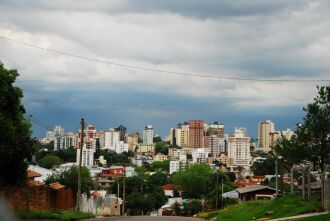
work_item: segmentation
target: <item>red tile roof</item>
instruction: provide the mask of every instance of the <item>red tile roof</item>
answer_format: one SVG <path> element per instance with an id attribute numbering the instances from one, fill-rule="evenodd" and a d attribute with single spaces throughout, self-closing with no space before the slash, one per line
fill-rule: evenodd
<path id="1" fill-rule="evenodd" d="M 27 177 L 30 178 L 41 177 L 42 175 L 34 171 L 28 170 L 27 171 Z"/>
<path id="2" fill-rule="evenodd" d="M 59 182 L 56 182 L 49 184 L 49 187 L 56 190 L 59 189 L 61 189 L 65 187 L 65 186 L 59 183 Z"/>
<path id="3" fill-rule="evenodd" d="M 160 187 L 164 190 L 174 190 L 175 189 L 175 185 L 173 184 L 167 184 Z"/>
<path id="4" fill-rule="evenodd" d="M 95 191 L 96 192 L 94 192 L 90 195 L 93 196 L 95 198 L 97 198 L 101 196 L 101 194 L 100 193 Z"/>

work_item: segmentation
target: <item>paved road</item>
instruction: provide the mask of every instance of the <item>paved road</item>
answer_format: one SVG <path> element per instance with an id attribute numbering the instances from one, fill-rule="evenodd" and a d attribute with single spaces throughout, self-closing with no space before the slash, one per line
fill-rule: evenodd
<path id="1" fill-rule="evenodd" d="M 85 221 L 201 221 L 203 220 L 189 217 L 187 217 L 169 216 L 123 216 L 119 217 L 114 217 L 96 218 L 84 220 Z"/>

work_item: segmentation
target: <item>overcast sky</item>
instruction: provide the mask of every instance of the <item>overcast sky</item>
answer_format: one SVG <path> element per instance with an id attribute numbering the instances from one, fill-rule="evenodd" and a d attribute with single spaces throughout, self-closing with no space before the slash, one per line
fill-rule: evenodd
<path id="1" fill-rule="evenodd" d="M 163 70 L 203 75 L 249 78 L 272 79 L 330 79 L 330 2 L 326 0 L 248 0 L 167 0 L 116 0 L 52 1 L 0 0 L 0 35 L 20 41 L 79 55 L 123 64 Z M 79 118 L 84 117 L 88 123 L 93 124 L 99 129 L 106 129 L 122 124 L 126 125 L 129 131 L 141 131 L 145 125 L 152 124 L 156 132 L 163 136 L 168 135 L 170 127 L 175 127 L 177 123 L 191 119 L 203 119 L 207 122 L 218 121 L 224 123 L 226 132 L 231 133 L 235 126 L 247 127 L 250 136 L 256 137 L 258 121 L 267 119 L 274 120 L 276 129 L 294 128 L 304 115 L 302 109 L 316 94 L 316 83 L 270 82 L 237 81 L 172 75 L 163 73 L 134 69 L 89 61 L 36 49 L 5 40 L 0 38 L 0 58 L 7 68 L 17 69 L 21 75 L 19 79 L 35 91 L 27 91 L 24 100 L 27 112 L 51 127 L 58 125 L 64 126 L 66 131 L 79 129 Z M 46 129 L 33 124 L 34 136 L 44 135 Z M 46 109 L 42 98 L 37 99 L 36 91 L 49 101 Z"/>

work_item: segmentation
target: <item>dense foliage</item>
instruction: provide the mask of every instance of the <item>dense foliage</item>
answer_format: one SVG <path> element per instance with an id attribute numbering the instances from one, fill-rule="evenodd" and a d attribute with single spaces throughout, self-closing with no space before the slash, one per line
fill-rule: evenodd
<path id="1" fill-rule="evenodd" d="M 31 137 L 31 123 L 24 118 L 25 110 L 21 102 L 23 95 L 22 91 L 20 88 L 13 86 L 18 74 L 16 70 L 6 70 L 0 61 L 0 132 L 1 136 L 0 143 L 0 186 L 21 184 L 25 182 L 26 178 L 26 172 L 27 166 L 26 159 L 30 159 L 34 150 L 34 141 Z"/>
<path id="2" fill-rule="evenodd" d="M 70 188 L 75 192 L 77 192 L 78 178 L 78 167 L 72 166 L 69 170 L 59 171 L 54 173 L 46 179 L 45 183 L 48 184 L 55 182 L 58 182 L 65 186 Z M 90 173 L 88 169 L 82 166 L 81 171 L 81 185 L 82 193 L 87 193 L 85 194 L 89 195 L 89 192 L 92 187 L 92 179 Z"/>
<path id="3" fill-rule="evenodd" d="M 49 169 L 50 169 L 56 166 L 61 164 L 62 162 L 62 161 L 58 156 L 50 154 L 48 154 L 42 158 L 39 162 L 39 166 Z"/>
<path id="4" fill-rule="evenodd" d="M 213 176 L 213 172 L 209 165 L 205 164 L 194 164 L 189 166 L 184 170 L 177 172 L 172 178 L 175 185 L 179 187 L 183 192 L 183 196 L 189 198 L 196 198 L 200 199 L 203 195 L 204 197 L 212 190 Z"/>
<path id="5" fill-rule="evenodd" d="M 297 125 L 296 136 L 289 140 L 283 137 L 275 150 L 276 154 L 282 157 L 287 165 L 290 166 L 308 161 L 312 163 L 315 169 L 323 170 L 325 163 L 330 163 L 330 144 L 329 140 L 330 132 L 330 86 L 325 87 L 318 87 L 318 95 L 314 98 L 314 102 L 307 105 L 304 109 L 306 113 L 302 123 Z"/>

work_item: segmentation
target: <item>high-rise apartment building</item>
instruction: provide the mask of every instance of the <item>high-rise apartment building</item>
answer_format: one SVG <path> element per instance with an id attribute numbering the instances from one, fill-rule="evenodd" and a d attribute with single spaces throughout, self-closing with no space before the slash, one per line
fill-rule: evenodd
<path id="1" fill-rule="evenodd" d="M 192 148 L 203 148 L 204 146 L 204 121 L 202 120 L 190 120 L 189 123 L 189 147 Z"/>
<path id="2" fill-rule="evenodd" d="M 178 128 L 181 129 L 181 147 L 189 147 L 189 123 L 187 122 L 182 123 L 184 124 L 178 124 Z"/>
<path id="3" fill-rule="evenodd" d="M 261 151 L 268 152 L 271 150 L 272 140 L 273 140 L 272 138 L 274 135 L 275 131 L 274 124 L 272 121 L 268 120 L 264 121 L 260 121 L 259 124 L 258 129 L 258 133 L 259 147 Z"/>
<path id="4" fill-rule="evenodd" d="M 95 149 L 91 148 L 88 148 L 86 144 L 84 142 L 83 146 L 82 159 L 82 166 L 92 166 L 94 161 L 94 155 Z M 76 159 L 76 163 L 79 164 L 80 158 L 80 148 L 77 149 Z"/>
<path id="5" fill-rule="evenodd" d="M 98 142 L 99 144 L 101 149 L 103 149 L 105 146 L 105 132 L 102 130 L 98 131 L 96 134 L 96 138 L 97 136 Z"/>
<path id="6" fill-rule="evenodd" d="M 221 152 L 223 152 L 225 144 L 224 138 L 220 138 L 215 135 L 211 135 L 211 136 L 204 138 L 208 140 L 208 142 L 206 142 L 210 145 L 206 148 L 210 148 L 211 157 L 214 158 L 215 158 L 219 157 Z"/>
<path id="7" fill-rule="evenodd" d="M 138 145 L 140 134 L 138 132 L 134 132 L 130 134 L 127 137 L 128 150 L 131 151 L 133 151 L 133 153 Z"/>
<path id="8" fill-rule="evenodd" d="M 104 148 L 107 149 L 109 149 L 115 151 L 115 146 L 118 142 L 119 144 L 120 138 L 120 132 L 115 130 L 114 128 L 110 128 L 108 132 L 105 132 L 105 144 Z"/>
<path id="9" fill-rule="evenodd" d="M 128 129 L 124 126 L 122 125 L 120 125 L 114 129 L 119 132 L 120 136 L 120 141 L 125 141 L 126 139 L 125 140 L 126 134 L 126 130 Z"/>
<path id="10" fill-rule="evenodd" d="M 169 138 L 171 146 L 172 145 L 176 145 L 181 147 L 181 137 L 182 139 L 181 133 L 181 129 L 177 128 L 170 128 L 170 133 Z"/>
<path id="11" fill-rule="evenodd" d="M 153 129 L 152 125 L 148 125 L 148 127 L 147 125 L 143 131 L 143 143 L 149 145 L 149 144 L 153 144 Z"/>
<path id="12" fill-rule="evenodd" d="M 219 122 L 214 122 L 214 123 L 207 126 L 206 136 L 212 136 L 214 135 L 219 138 L 224 138 L 224 125 L 222 124 L 217 123 Z"/>
<path id="13" fill-rule="evenodd" d="M 250 165 L 251 158 L 250 151 L 250 137 L 248 137 L 247 130 L 244 128 L 235 128 L 235 129 L 234 133 L 229 136 L 228 139 L 228 162 L 229 166 L 238 166 L 249 167 Z"/>
<path id="14" fill-rule="evenodd" d="M 64 134 L 64 128 L 63 128 L 60 126 L 55 126 L 54 131 L 54 136 L 63 136 Z"/>

